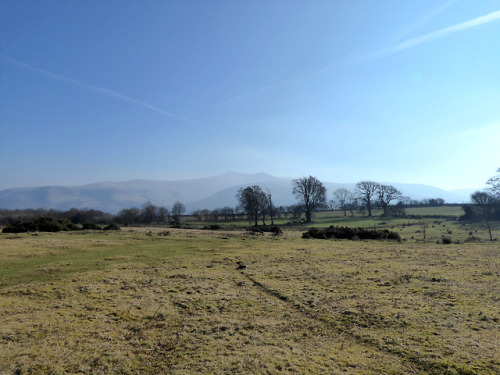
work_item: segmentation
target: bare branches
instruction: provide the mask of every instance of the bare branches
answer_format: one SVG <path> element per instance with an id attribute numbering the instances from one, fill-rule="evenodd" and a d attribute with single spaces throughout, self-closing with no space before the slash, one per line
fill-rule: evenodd
<path id="1" fill-rule="evenodd" d="M 293 193 L 303 206 L 306 214 L 306 222 L 311 222 L 312 211 L 326 205 L 326 189 L 322 183 L 316 178 L 312 176 L 307 177 L 303 177 L 292 180 L 293 188 Z"/>

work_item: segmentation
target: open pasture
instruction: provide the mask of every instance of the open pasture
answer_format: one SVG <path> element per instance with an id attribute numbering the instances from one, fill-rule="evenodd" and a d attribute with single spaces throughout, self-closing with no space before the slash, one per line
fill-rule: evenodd
<path id="1" fill-rule="evenodd" d="M 168 236 L 164 228 L 124 228 L 118 232 L 80 232 L 49 234 L 0 234 L 0 373 L 33 374 L 91 373 L 95 374 L 116 373 L 218 374 L 222 373 L 379 374 L 500 374 L 500 247 L 497 242 L 458 243 L 444 244 L 409 240 L 400 242 L 302 240 L 300 231 L 286 230 L 283 236 L 251 235 L 243 231 L 213 231 L 168 229 Z"/>

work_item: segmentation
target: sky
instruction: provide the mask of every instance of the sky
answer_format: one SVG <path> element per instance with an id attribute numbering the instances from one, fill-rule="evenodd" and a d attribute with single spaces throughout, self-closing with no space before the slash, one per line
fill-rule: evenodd
<path id="1" fill-rule="evenodd" d="M 319 0 L 115 0 L 35 0 L 0 0 L 0 188 L 55 185 L 72 186 L 96 182 L 138 179 L 173 180 L 213 176 L 228 172 L 251 173 L 265 172 L 275 176 L 296 178 L 311 175 L 328 182 L 355 183 L 364 180 L 383 182 L 427 184 L 445 189 L 481 189 L 500 166 L 500 3 L 496 0 Z"/>

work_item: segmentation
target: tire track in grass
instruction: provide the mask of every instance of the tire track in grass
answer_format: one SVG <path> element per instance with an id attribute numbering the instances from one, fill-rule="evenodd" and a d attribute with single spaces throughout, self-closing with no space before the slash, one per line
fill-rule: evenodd
<path id="1" fill-rule="evenodd" d="M 308 318 L 326 325 L 338 333 L 360 344 L 369 346 L 377 351 L 394 356 L 405 362 L 417 367 L 417 371 L 421 371 L 425 373 L 438 374 L 451 374 L 476 375 L 476 372 L 456 366 L 455 364 L 447 364 L 434 362 L 420 358 L 414 353 L 405 350 L 392 348 L 381 346 L 377 340 L 352 333 L 345 329 L 341 329 L 330 320 L 317 314 L 314 310 L 308 308 L 293 300 L 276 289 L 271 289 L 241 268 L 238 268 L 239 272 L 248 280 L 266 294 L 280 300 L 289 305 L 296 311 Z"/>

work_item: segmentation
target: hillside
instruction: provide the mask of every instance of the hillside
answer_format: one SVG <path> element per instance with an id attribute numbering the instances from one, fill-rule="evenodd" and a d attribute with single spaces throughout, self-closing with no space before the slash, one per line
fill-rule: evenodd
<path id="1" fill-rule="evenodd" d="M 42 208 L 52 208 L 60 210 L 66 210 L 72 208 L 92 208 L 115 214 L 123 208 L 138 207 L 148 200 L 157 205 L 169 208 L 176 200 L 184 203 L 188 212 L 202 208 L 210 209 L 227 206 L 233 207 L 237 204 L 235 196 L 238 189 L 245 186 L 258 184 L 271 192 L 276 205 L 289 205 L 295 202 L 292 192 L 291 183 L 292 178 L 275 177 L 264 173 L 251 174 L 227 173 L 222 175 L 205 178 L 174 181 L 136 180 L 117 182 L 99 182 L 86 185 L 69 187 L 59 186 L 50 186 L 26 188 L 13 188 L 0 191 L 0 208 L 9 209 Z M 402 191 L 404 195 L 418 200 L 428 198 L 442 198 L 448 203 L 460 203 L 469 201 L 470 191 L 451 192 L 427 185 L 390 183 Z M 353 190 L 355 183 L 343 183 L 323 182 L 328 191 L 328 199 L 332 198 L 331 192 L 342 187 Z"/>

